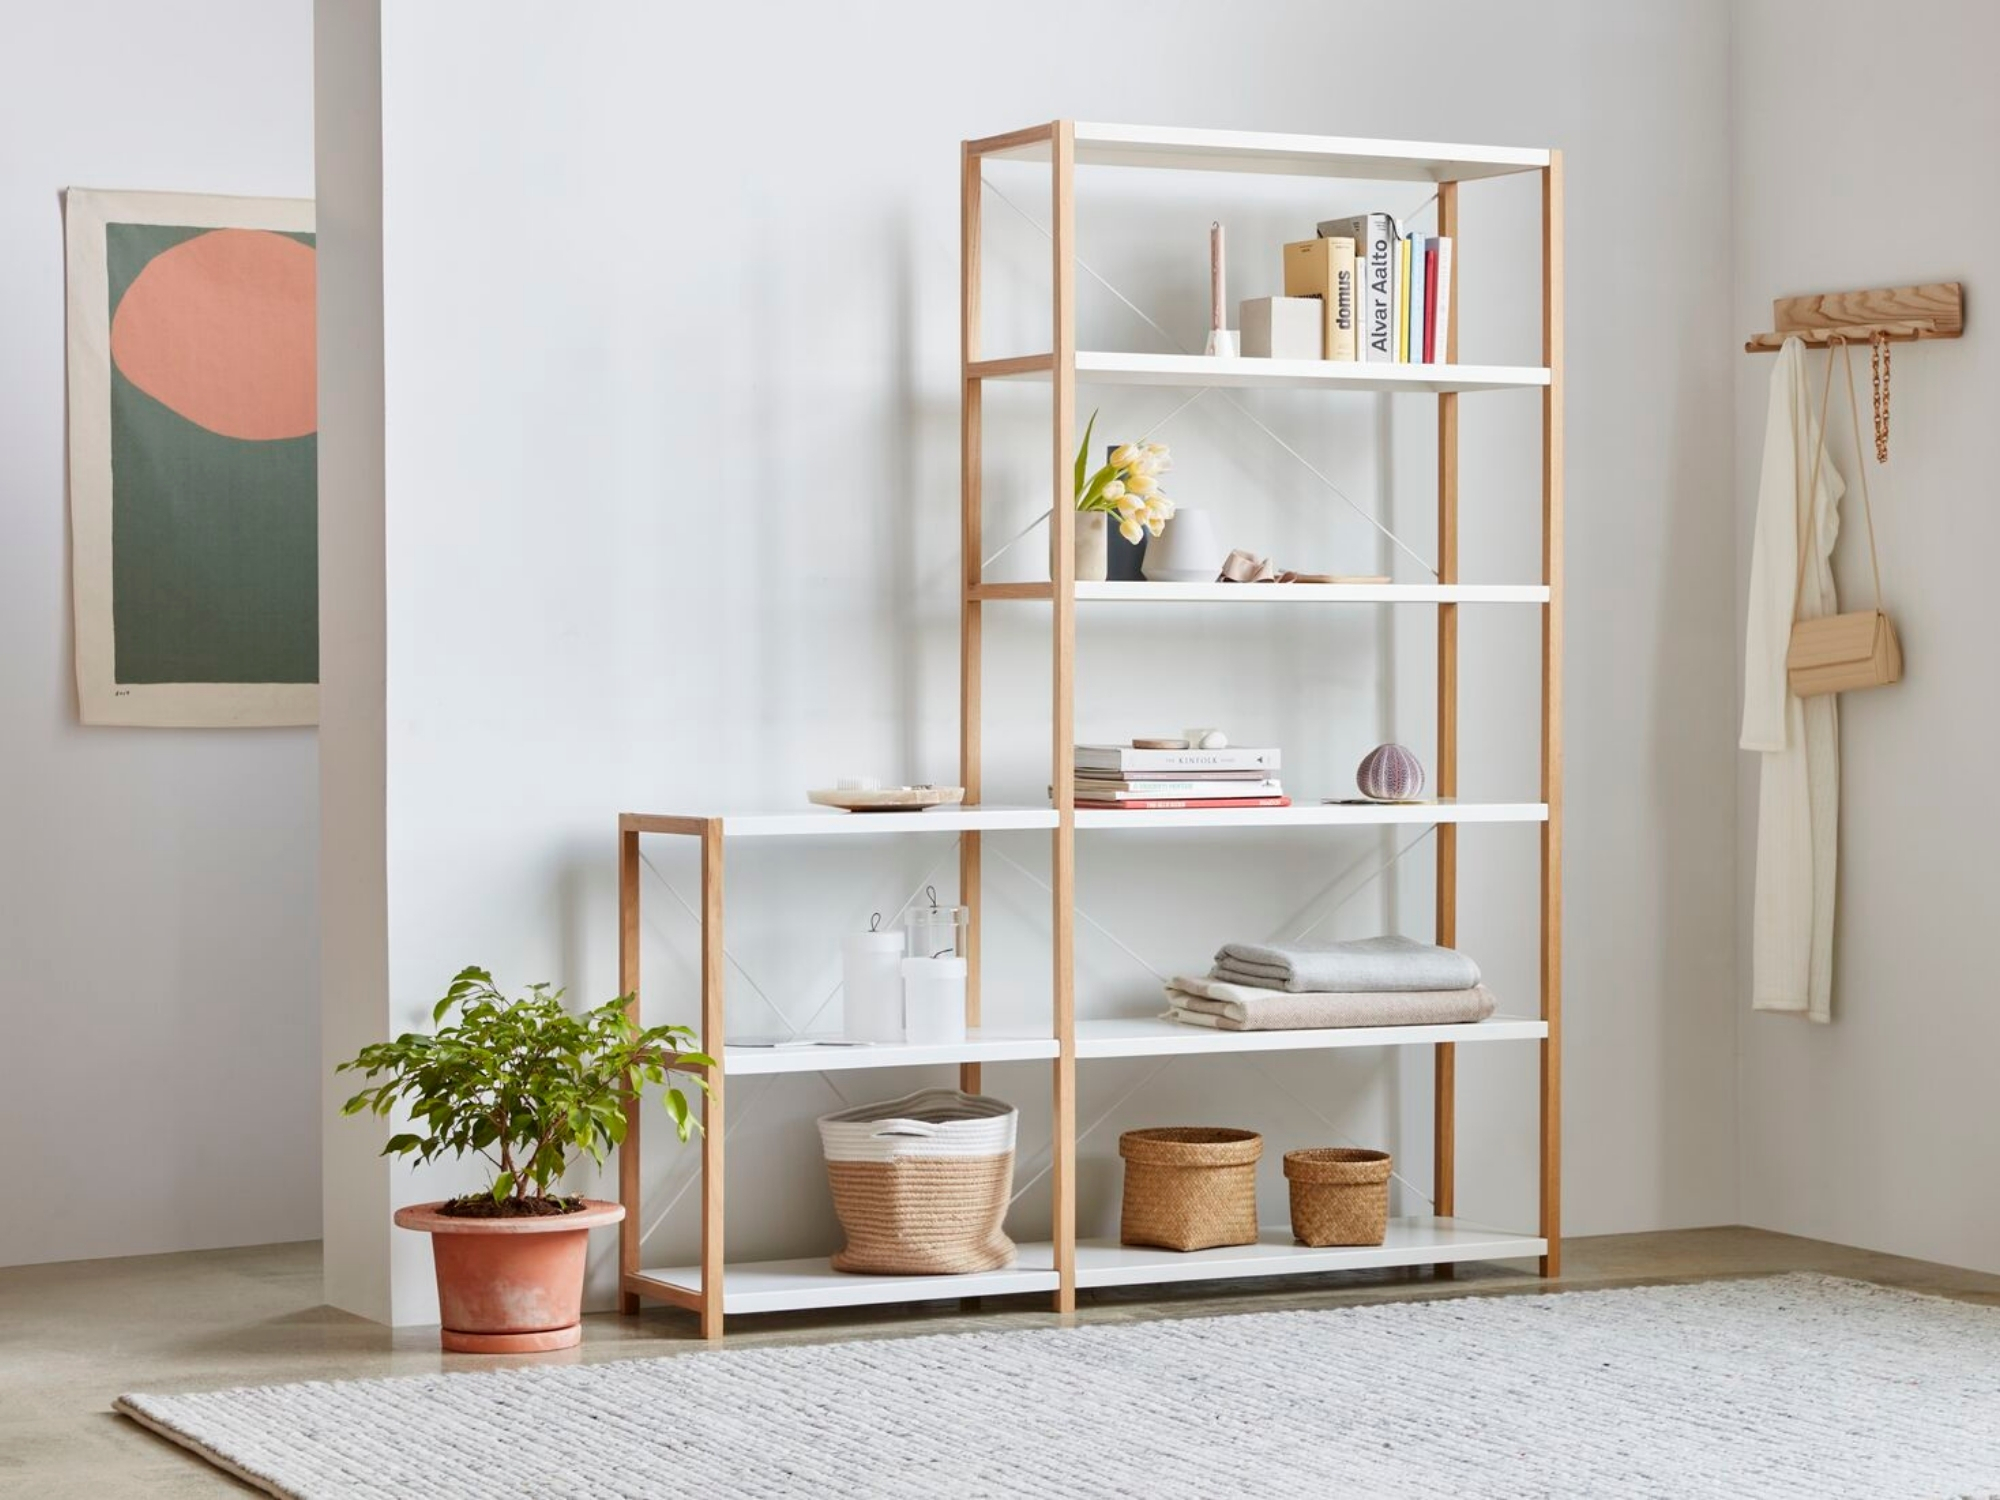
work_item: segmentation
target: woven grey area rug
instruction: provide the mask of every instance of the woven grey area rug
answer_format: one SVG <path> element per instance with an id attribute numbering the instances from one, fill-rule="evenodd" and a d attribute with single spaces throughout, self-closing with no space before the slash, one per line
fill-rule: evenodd
<path id="1" fill-rule="evenodd" d="M 1451 1298 L 1339 1309 L 702 1353 L 578 1366 L 120 1398 L 119 1410 L 277 1495 L 305 1500 L 488 1500 L 494 1497 L 909 1497 L 1187 1497 L 1710 1497 L 1817 1500 L 2000 1496 L 2000 1310 L 1816 1275 L 1626 1290 Z"/>

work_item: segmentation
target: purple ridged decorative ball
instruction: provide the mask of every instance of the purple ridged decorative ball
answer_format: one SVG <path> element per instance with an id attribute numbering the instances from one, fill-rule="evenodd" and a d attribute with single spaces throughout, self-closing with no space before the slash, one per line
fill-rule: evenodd
<path id="1" fill-rule="evenodd" d="M 1366 798 L 1379 801 L 1411 801 L 1421 796 L 1425 783 L 1424 768 L 1415 754 L 1405 746 L 1395 743 L 1386 743 L 1375 748 L 1364 757 L 1357 770 L 1357 787 Z"/>

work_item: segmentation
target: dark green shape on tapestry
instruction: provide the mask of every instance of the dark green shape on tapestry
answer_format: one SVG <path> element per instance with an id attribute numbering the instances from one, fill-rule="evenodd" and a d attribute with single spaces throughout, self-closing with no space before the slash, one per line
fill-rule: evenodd
<path id="1" fill-rule="evenodd" d="M 120 683 L 311 683 L 317 681 L 316 435 L 263 443 L 227 437 L 189 422 L 135 386 L 114 368 L 111 372 L 114 670 Z M 198 228 L 113 224 L 106 229 L 107 268 L 112 311 L 146 263 L 166 249 L 206 231 Z"/>

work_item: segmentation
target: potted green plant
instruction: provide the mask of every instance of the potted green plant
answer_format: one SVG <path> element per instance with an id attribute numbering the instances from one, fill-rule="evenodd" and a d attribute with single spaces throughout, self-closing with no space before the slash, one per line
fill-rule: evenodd
<path id="1" fill-rule="evenodd" d="M 404 1207 L 394 1215 L 398 1226 L 431 1233 L 440 1302 L 443 1348 L 474 1353 L 561 1349 L 578 1343 L 588 1230 L 624 1218 L 623 1205 L 555 1192 L 564 1170 L 584 1153 L 601 1163 L 627 1132 L 626 1106 L 649 1085 L 665 1085 L 663 1100 L 682 1142 L 701 1127 L 682 1088 L 668 1082 L 670 1075 L 685 1075 L 704 1091 L 711 1058 L 689 1047 L 696 1035 L 683 1025 L 642 1029 L 624 1013 L 629 996 L 578 1014 L 563 1007 L 563 991 L 535 984 L 525 998 L 508 999 L 484 969 L 469 967 L 460 972 L 433 1011 L 434 1034 L 409 1033 L 365 1048 L 336 1071 L 356 1071 L 372 1082 L 346 1102 L 342 1113 L 386 1116 L 400 1105 L 420 1130 L 391 1135 L 381 1153 L 424 1161 L 477 1155 L 492 1165 L 492 1181 L 482 1193 Z"/>
<path id="2" fill-rule="evenodd" d="M 1174 513 L 1174 504 L 1158 489 L 1158 477 L 1172 467 L 1169 449 L 1161 443 L 1120 444 L 1094 473 L 1088 470 L 1088 458 L 1097 412 L 1092 412 L 1074 461 L 1073 478 L 1076 512 L 1074 538 L 1074 577 L 1079 581 L 1105 581 L 1108 567 L 1108 534 L 1114 518 L 1122 540 L 1136 545 L 1148 532 L 1157 538 Z"/>

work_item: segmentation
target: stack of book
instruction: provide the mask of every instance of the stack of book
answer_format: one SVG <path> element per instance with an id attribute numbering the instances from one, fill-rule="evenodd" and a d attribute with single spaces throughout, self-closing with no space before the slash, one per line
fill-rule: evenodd
<path id="1" fill-rule="evenodd" d="M 1372 213 L 1319 223 L 1317 240 L 1287 244 L 1284 259 L 1286 296 L 1321 298 L 1326 311 L 1322 356 L 1332 360 L 1431 363 L 1449 362 L 1452 321 L 1453 237 L 1407 233 L 1390 214 Z"/>
<path id="2" fill-rule="evenodd" d="M 1140 749 L 1123 745 L 1079 745 L 1075 749 L 1074 800 L 1078 807 L 1140 810 L 1290 806 L 1276 775 L 1280 759 L 1277 749 L 1248 747 L 1213 750 Z"/>

